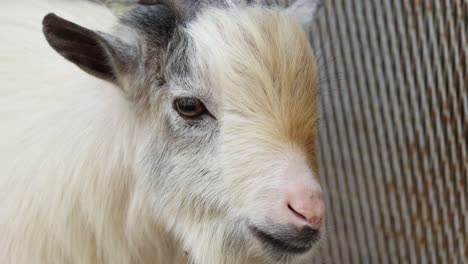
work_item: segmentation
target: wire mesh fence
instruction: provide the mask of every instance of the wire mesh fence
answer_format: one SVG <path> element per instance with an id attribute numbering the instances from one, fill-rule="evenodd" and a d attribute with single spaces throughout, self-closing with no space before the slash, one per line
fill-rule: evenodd
<path id="1" fill-rule="evenodd" d="M 328 246 L 324 258 L 326 263 L 468 263 L 468 178 L 467 140 L 468 136 L 468 95 L 466 61 L 468 50 L 467 31 L 468 13 L 468 0 L 325 0 L 325 6 L 311 35 L 323 72 L 322 88 L 321 171 L 321 177 L 328 207 Z"/>

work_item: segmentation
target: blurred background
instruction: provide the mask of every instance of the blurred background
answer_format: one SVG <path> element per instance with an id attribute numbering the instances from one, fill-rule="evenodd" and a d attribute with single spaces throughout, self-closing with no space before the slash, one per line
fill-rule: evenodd
<path id="1" fill-rule="evenodd" d="M 321 177 L 328 210 L 328 236 L 326 249 L 322 257 L 324 263 L 468 263 L 468 85 L 467 72 L 468 40 L 468 0 L 324 0 L 325 4 L 310 35 L 321 67 L 322 82 Z M 105 0 L 117 13 L 125 10 L 119 2 L 134 2 L 135 0 Z M 287 6 L 295 0 L 274 0 Z"/>
<path id="2" fill-rule="evenodd" d="M 468 34 L 468 0 L 325 0 L 325 6 L 311 35 L 323 72 L 323 81 L 321 147 L 321 178 L 328 208 L 328 244 L 325 263 L 468 263 L 468 81 L 467 76 Z"/>

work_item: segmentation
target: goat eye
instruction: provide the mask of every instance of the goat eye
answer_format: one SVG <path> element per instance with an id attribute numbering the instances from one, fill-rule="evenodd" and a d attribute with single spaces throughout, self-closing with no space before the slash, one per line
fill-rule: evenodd
<path id="1" fill-rule="evenodd" d="M 200 116 L 206 113 L 206 109 L 202 102 L 199 99 L 190 97 L 186 97 L 184 98 L 179 98 L 174 101 L 174 107 L 178 114 L 186 118 L 195 118 Z"/>

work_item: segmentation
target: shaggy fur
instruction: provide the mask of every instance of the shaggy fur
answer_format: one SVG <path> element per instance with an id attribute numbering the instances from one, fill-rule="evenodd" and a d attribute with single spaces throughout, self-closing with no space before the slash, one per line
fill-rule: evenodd
<path id="1" fill-rule="evenodd" d="M 315 59 L 301 24 L 282 10 L 255 6 L 206 8 L 188 22 L 177 19 L 165 31 L 168 35 L 163 38 L 144 26 L 158 7 L 138 9 L 118 23 L 108 10 L 92 3 L 76 1 L 43 1 L 22 0 L 3 3 L 0 21 L 0 129 L 0 263 L 194 263 L 201 264 L 240 263 L 305 263 L 310 261 L 318 247 L 300 256 L 274 254 L 254 237 L 248 227 L 252 224 L 270 232 L 295 232 L 285 224 L 278 228 L 268 218 L 281 187 L 296 179 L 285 172 L 286 164 L 300 164 L 309 175 L 318 175 L 315 145 L 318 118 L 317 83 Z M 56 53 L 62 46 L 49 46 L 42 32 L 41 21 L 51 11 L 81 26 L 108 33 L 96 32 L 113 52 L 105 54 L 126 58 L 124 63 L 113 60 L 111 72 L 116 77 L 101 80 L 86 73 Z M 198 97 L 212 114 L 195 121 L 182 118 L 172 108 L 174 99 L 183 96 Z M 320 189 L 316 178 L 308 177 L 302 182 L 311 188 Z M 80 62 L 63 55 L 75 64 Z"/>

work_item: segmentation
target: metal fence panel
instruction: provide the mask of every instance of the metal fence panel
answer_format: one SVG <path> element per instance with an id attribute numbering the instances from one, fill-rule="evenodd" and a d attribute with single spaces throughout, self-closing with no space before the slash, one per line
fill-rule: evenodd
<path id="1" fill-rule="evenodd" d="M 467 29 L 468 15 L 468 0 L 325 0 L 325 6 L 311 35 L 323 72 L 322 84 L 323 94 L 322 100 L 321 159 L 322 180 L 328 208 L 328 245 L 324 259 L 329 263 L 467 263 L 468 259 L 468 186 L 468 157 L 467 153 L 468 123 L 468 95 L 466 61 L 468 53 Z"/>

